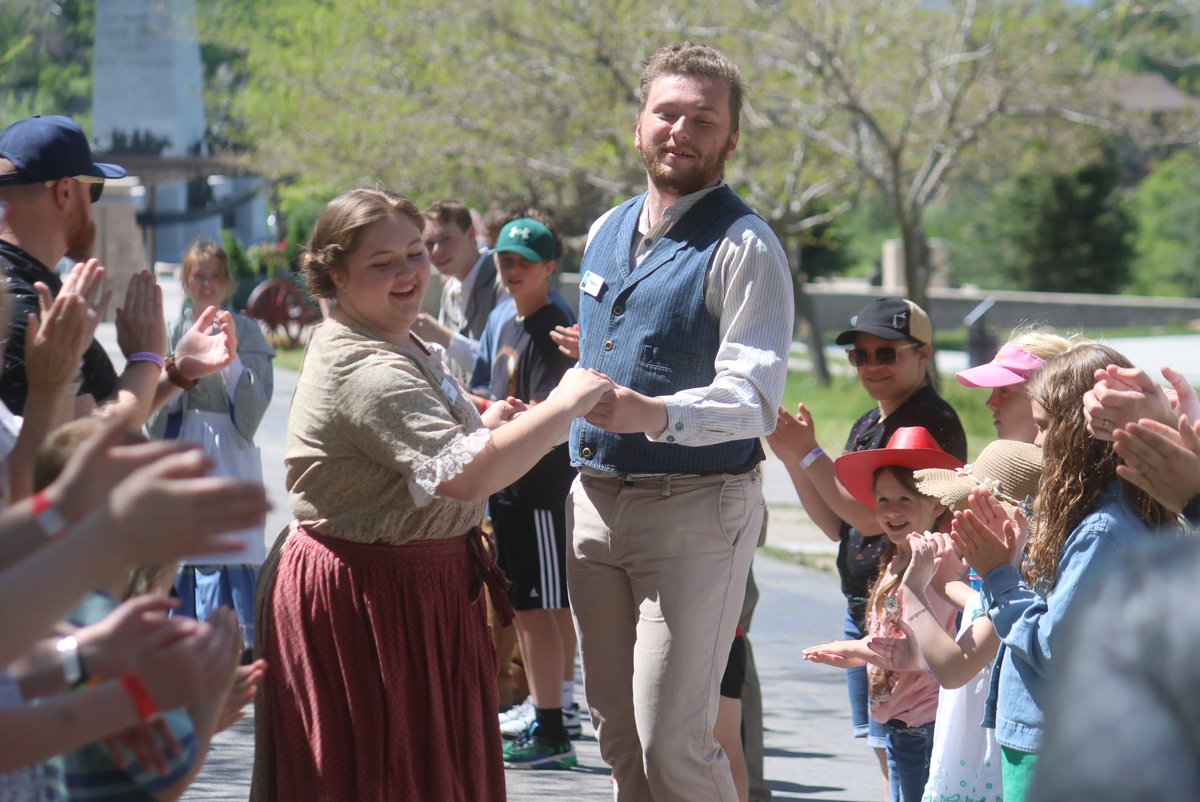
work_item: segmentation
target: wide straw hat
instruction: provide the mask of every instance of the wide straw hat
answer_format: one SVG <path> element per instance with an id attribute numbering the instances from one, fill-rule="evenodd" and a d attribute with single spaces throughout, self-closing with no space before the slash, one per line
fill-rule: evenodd
<path id="1" fill-rule="evenodd" d="M 842 455 L 834 463 L 836 475 L 841 483 L 857 500 L 870 508 L 875 509 L 874 481 L 876 472 L 885 467 L 897 467 L 910 469 L 939 468 L 952 470 L 963 465 L 961 460 L 944 451 L 925 427 L 901 427 L 894 432 L 885 448 L 853 452 Z"/>
<path id="2" fill-rule="evenodd" d="M 970 491 L 978 487 L 988 488 L 1010 517 L 1020 507 L 1028 517 L 1041 475 L 1043 454 L 1042 449 L 1030 443 L 1007 440 L 996 440 L 985 447 L 974 462 L 955 470 L 937 469 L 917 470 L 914 475 L 918 488 L 923 494 L 936 497 L 953 511 L 961 511 L 967 508 L 967 498 Z"/>

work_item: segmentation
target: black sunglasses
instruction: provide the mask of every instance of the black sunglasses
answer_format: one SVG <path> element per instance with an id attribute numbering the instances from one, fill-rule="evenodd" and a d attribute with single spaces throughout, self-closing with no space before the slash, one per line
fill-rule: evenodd
<path id="1" fill-rule="evenodd" d="M 102 195 L 104 187 L 105 179 L 101 177 L 86 175 L 65 177 L 88 186 L 91 201 L 93 204 L 98 202 Z M 62 179 L 53 179 L 43 182 L 46 187 L 53 187 L 56 182 Z"/>
<path id="2" fill-rule="evenodd" d="M 895 364 L 901 350 L 918 347 L 920 343 L 909 343 L 898 347 L 883 347 L 871 352 L 857 348 L 848 349 L 847 354 L 850 364 L 855 367 L 865 367 L 874 363 L 885 366 Z"/>

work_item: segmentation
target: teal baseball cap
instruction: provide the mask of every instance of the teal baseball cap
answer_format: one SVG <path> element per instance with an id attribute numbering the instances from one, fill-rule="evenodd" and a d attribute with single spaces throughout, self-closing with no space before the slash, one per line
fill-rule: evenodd
<path id="1" fill-rule="evenodd" d="M 531 262 L 539 262 L 557 259 L 557 243 L 553 234 L 544 224 L 534 218 L 519 218 L 508 223 L 502 228 L 496 242 L 494 253 L 514 252 Z"/>

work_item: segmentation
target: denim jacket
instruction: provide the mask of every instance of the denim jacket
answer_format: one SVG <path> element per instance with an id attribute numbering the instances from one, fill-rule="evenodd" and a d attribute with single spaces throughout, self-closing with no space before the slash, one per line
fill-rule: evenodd
<path id="1" fill-rule="evenodd" d="M 1145 538 L 1150 533 L 1122 492 L 1119 482 L 1114 479 L 1092 510 L 1073 531 L 1064 544 L 1054 587 L 1045 595 L 1027 587 L 1016 567 L 1007 564 L 994 570 L 983 583 L 983 602 L 1002 642 L 993 668 L 991 686 L 985 708 L 984 727 L 995 727 L 997 740 L 1002 746 L 1036 754 L 1041 744 L 1047 676 L 1059 644 L 1063 620 L 1081 589 L 1086 603 L 1088 587 L 1103 575 L 1105 567 L 1129 545 Z"/>

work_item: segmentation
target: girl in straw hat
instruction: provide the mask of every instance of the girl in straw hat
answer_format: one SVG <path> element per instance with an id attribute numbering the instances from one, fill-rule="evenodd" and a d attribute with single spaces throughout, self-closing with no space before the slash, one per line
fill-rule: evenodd
<path id="1" fill-rule="evenodd" d="M 1163 528 L 1173 516 L 1146 493 L 1118 476 L 1113 444 L 1091 438 L 1082 407 L 1083 395 L 1094 386 L 1096 372 L 1111 364 L 1130 367 L 1124 356 L 1100 344 L 1082 344 L 1049 362 L 1028 385 L 1045 466 L 1039 484 L 1035 524 L 1022 569 L 1017 567 L 1020 542 L 1017 528 L 980 489 L 972 490 L 971 501 L 985 504 L 954 515 L 953 535 L 956 545 L 984 579 L 981 596 L 1002 643 L 995 663 L 998 679 L 987 701 L 985 723 L 994 726 L 1002 749 L 1005 798 L 1011 802 L 1024 800 L 1041 744 L 1047 675 L 1050 671 L 1057 631 L 1077 596 L 1084 596 L 1109 563 L 1130 545 Z"/>
<path id="2" fill-rule="evenodd" d="M 941 685 L 929 778 L 922 799 L 934 802 L 966 797 L 979 802 L 998 802 L 1002 797 L 1000 750 L 992 730 L 980 727 L 991 676 L 990 665 L 1001 642 L 983 607 L 979 593 L 953 574 L 963 565 L 946 535 L 924 536 L 913 533 L 909 538 L 912 557 L 902 581 L 905 609 L 934 611 L 927 592 L 930 588 L 965 612 L 956 640 L 929 615 L 913 616 L 905 639 L 874 638 L 867 645 L 879 655 L 882 666 L 913 669 L 928 667 Z M 930 469 L 915 472 L 917 488 L 956 512 L 970 508 L 970 492 L 979 488 L 991 488 L 1006 514 L 1019 516 L 1036 492 L 1042 465 L 1042 449 L 1028 443 L 1000 440 L 987 445 L 974 463 L 956 470 Z M 985 512 L 981 496 L 979 514 Z"/>
<path id="3" fill-rule="evenodd" d="M 911 557 L 908 539 L 909 533 L 940 529 L 946 521 L 947 509 L 937 499 L 918 492 L 912 475 L 915 469 L 935 467 L 951 469 L 962 465 L 962 461 L 942 450 L 924 427 L 906 427 L 898 429 L 885 448 L 855 452 L 841 456 L 834 465 L 840 483 L 862 503 L 872 509 L 888 540 L 880 563 L 881 572 L 870 591 L 867 608 L 867 637 L 818 645 L 804 651 L 804 659 L 847 669 L 867 665 L 871 717 L 884 724 L 891 799 L 915 802 L 920 798 L 928 775 L 938 691 L 937 681 L 922 667 L 912 671 L 884 668 L 866 644 L 871 636 L 904 637 L 903 622 L 907 615 L 922 615 L 926 610 L 905 608 L 900 593 L 900 582 Z M 952 628 L 958 610 L 941 598 L 933 600 L 933 617 L 943 628 Z"/>

